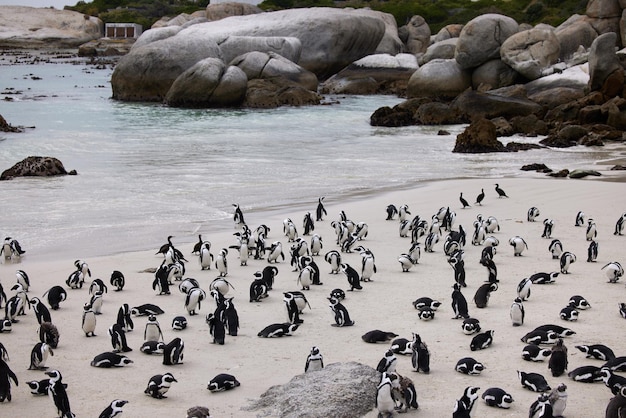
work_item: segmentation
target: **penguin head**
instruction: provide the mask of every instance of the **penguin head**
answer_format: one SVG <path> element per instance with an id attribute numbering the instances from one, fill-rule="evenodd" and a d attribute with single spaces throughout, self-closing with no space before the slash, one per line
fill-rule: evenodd
<path id="1" fill-rule="evenodd" d="M 62 375 L 61 375 L 60 371 L 56 370 L 51 370 L 44 373 L 49 376 L 51 381 L 58 381 L 62 379 Z"/>
<path id="2" fill-rule="evenodd" d="M 178 382 L 175 378 L 171 373 L 166 373 L 162 376 L 162 380 L 165 382 Z"/>
<path id="3" fill-rule="evenodd" d="M 507 404 L 513 403 L 514 401 L 513 397 L 509 394 L 507 393 L 503 395 L 502 399 L 502 403 Z"/>

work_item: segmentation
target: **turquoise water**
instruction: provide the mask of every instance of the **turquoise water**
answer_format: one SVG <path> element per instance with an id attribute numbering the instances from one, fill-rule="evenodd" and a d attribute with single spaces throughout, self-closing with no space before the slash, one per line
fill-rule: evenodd
<path id="1" fill-rule="evenodd" d="M 319 195 L 334 199 L 383 189 L 413 187 L 424 181 L 460 177 L 488 177 L 519 176 L 521 165 L 541 161 L 554 168 L 576 168 L 608 155 L 605 151 L 579 147 L 562 150 L 537 150 L 517 153 L 474 155 L 452 154 L 453 142 L 464 126 L 384 128 L 369 126 L 369 115 L 381 106 L 392 106 L 402 100 L 392 96 L 327 96 L 328 105 L 267 110 L 196 110 L 174 109 L 152 103 L 123 103 L 110 100 L 111 65 L 101 68 L 79 61 L 75 63 L 11 64 L 13 57 L 0 59 L 0 112 L 10 124 L 31 127 L 21 134 L 0 134 L 0 171 L 31 155 L 58 157 L 68 170 L 76 169 L 79 175 L 44 179 L 26 178 L 0 182 L 1 236 L 14 236 L 30 252 L 49 256 L 74 251 L 77 258 L 159 247 L 167 235 L 175 235 L 178 242 L 192 242 L 203 231 L 232 214 L 232 203 L 239 203 L 244 211 L 265 210 L 304 204 L 313 209 Z M 538 142 L 539 138 L 514 138 L 521 142 Z M 450 130 L 451 135 L 437 136 L 438 129 Z"/>

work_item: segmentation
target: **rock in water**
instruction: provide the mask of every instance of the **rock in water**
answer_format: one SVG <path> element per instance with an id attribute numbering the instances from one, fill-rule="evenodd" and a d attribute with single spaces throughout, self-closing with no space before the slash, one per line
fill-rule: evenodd
<path id="1" fill-rule="evenodd" d="M 468 126 L 464 132 L 458 135 L 453 152 L 466 153 L 506 152 L 506 149 L 501 142 L 497 140 L 495 124 L 487 119 L 477 119 Z"/>
<path id="2" fill-rule="evenodd" d="M 74 172 L 67 173 L 61 161 L 53 157 L 49 157 L 29 156 L 3 172 L 0 176 L 0 180 L 9 180 L 18 177 L 24 177 L 35 176 L 42 177 L 75 174 Z"/>
<path id="3" fill-rule="evenodd" d="M 330 364 L 323 369 L 312 373 L 297 375 L 284 385 L 277 385 L 270 388 L 259 398 L 243 409 L 247 411 L 260 411 L 259 416 L 276 416 L 285 418 L 296 417 L 303 418 L 324 417 L 345 418 L 362 416 L 374 409 L 379 376 L 374 368 L 356 362 Z"/>

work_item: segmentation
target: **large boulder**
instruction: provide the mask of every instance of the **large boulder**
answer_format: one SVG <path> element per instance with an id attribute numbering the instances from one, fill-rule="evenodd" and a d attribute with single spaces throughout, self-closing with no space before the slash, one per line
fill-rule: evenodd
<path id="1" fill-rule="evenodd" d="M 457 61 L 453 59 L 445 60 L 436 59 L 427 63 L 414 72 L 409 81 L 407 91 L 408 97 L 433 97 L 450 99 L 455 97 L 462 92 L 471 86 L 471 74 L 460 66 Z"/>
<path id="2" fill-rule="evenodd" d="M 59 10 L 51 8 L 38 8 L 22 6 L 0 6 L 0 47 L 6 48 L 75 47 L 92 40 L 100 38 L 104 28 L 103 23 L 100 19 L 69 10 Z"/>
<path id="3" fill-rule="evenodd" d="M 41 177 L 65 175 L 69 174 L 64 167 L 61 161 L 56 158 L 52 157 L 29 156 L 3 172 L 0 176 L 0 180 L 9 180 L 18 177 Z"/>
<path id="4" fill-rule="evenodd" d="M 506 148 L 497 138 L 496 127 L 494 123 L 486 119 L 482 118 L 474 121 L 460 134 L 457 137 L 453 151 L 456 153 L 477 153 L 500 152 L 507 152 Z"/>
<path id="5" fill-rule="evenodd" d="M 364 416 L 374 408 L 378 384 L 380 379 L 379 374 L 376 370 L 369 366 L 354 362 L 346 363 L 333 363 L 318 371 L 297 375 L 284 385 L 273 386 L 243 409 L 247 411 L 258 411 L 258 416 L 270 416 L 286 418 L 313 418 L 319 417 L 350 418 Z"/>
<path id="6" fill-rule="evenodd" d="M 374 11 L 326 8 L 307 8 L 303 9 L 293 9 L 250 15 L 228 17 L 217 21 L 198 24 L 183 29 L 170 38 L 168 43 L 159 45 L 159 49 L 188 49 L 187 44 L 191 42 L 210 42 L 215 39 L 224 39 L 230 36 L 275 37 L 294 37 L 300 40 L 302 47 L 302 55 L 297 63 L 323 79 L 327 78 L 353 62 L 376 51 L 387 32 L 387 14 Z M 127 57 L 133 60 L 133 53 L 140 47 L 135 47 Z M 397 48 L 392 51 L 385 51 L 391 54 L 399 52 Z M 158 67 L 162 64 L 154 62 L 153 66 Z"/>
<path id="7" fill-rule="evenodd" d="M 408 35 L 406 42 L 406 48 L 409 53 L 416 54 L 424 53 L 430 44 L 431 31 L 429 26 L 425 19 L 422 16 L 416 15 L 411 17 L 406 26 L 406 28 Z"/>
<path id="8" fill-rule="evenodd" d="M 542 25 L 535 28 L 514 34 L 504 41 L 500 50 L 500 54 L 502 61 L 510 66 L 519 73 L 528 79 L 533 80 L 541 77 L 544 69 L 558 61 L 560 54 L 560 43 L 552 28 L 545 25 Z"/>
<path id="9" fill-rule="evenodd" d="M 573 15 L 568 19 L 556 28 L 554 32 L 560 43 L 560 59 L 564 61 L 568 60 L 578 51 L 581 46 L 586 49 L 590 47 L 592 43 L 598 35 L 596 31 L 589 22 L 587 16 Z"/>
<path id="10" fill-rule="evenodd" d="M 538 113 L 542 110 L 541 106 L 527 99 L 512 97 L 506 97 L 487 93 L 479 92 L 469 89 L 457 97 L 453 102 L 452 106 L 457 109 L 458 113 L 465 115 L 471 120 L 479 118 L 485 118 L 492 119 L 498 117 L 510 118 L 516 116 L 525 116 Z"/>
<path id="11" fill-rule="evenodd" d="M 217 42 L 220 48 L 222 60 L 227 63 L 240 56 L 249 52 L 254 52 L 275 53 L 294 63 L 299 61 L 302 51 L 302 45 L 298 39 L 294 37 L 262 37 L 240 36 L 230 36 Z"/>
<path id="12" fill-rule="evenodd" d="M 474 89 L 497 89 L 508 86 L 513 85 L 520 75 L 512 68 L 501 60 L 499 59 L 495 59 L 486 62 L 475 69 L 472 73 L 472 85 Z"/>
<path id="13" fill-rule="evenodd" d="M 590 91 L 600 91 L 608 97 L 612 97 L 621 93 L 623 89 L 624 77 L 624 71 L 615 53 L 615 42 L 617 38 L 617 33 L 606 33 L 598 37 L 593 43 L 590 49 L 589 56 L 589 87 Z"/>
<path id="14" fill-rule="evenodd" d="M 296 106 L 317 105 L 321 103 L 322 98 L 318 93 L 305 88 L 298 84 L 283 77 L 267 78 L 249 80 L 244 101 L 241 106 L 249 108 L 273 108 L 283 106 Z"/>
<path id="15" fill-rule="evenodd" d="M 587 4 L 586 11 L 586 15 L 590 17 L 603 19 L 608 18 L 620 17 L 622 10 L 619 0 L 589 0 Z"/>
<path id="16" fill-rule="evenodd" d="M 245 96 L 248 80 L 245 73 L 237 67 L 227 66 L 218 58 L 207 58 L 198 62 L 179 76 L 174 82 L 169 90 L 165 99 L 166 104 L 177 107 L 211 107 L 234 106 L 240 105 Z"/>
<path id="17" fill-rule="evenodd" d="M 455 55 L 455 59 L 461 68 L 468 69 L 476 67 L 491 59 L 500 58 L 500 48 L 503 42 L 518 31 L 519 25 L 514 19 L 500 14 L 484 14 L 473 19 L 464 26 L 460 34 Z"/>
<path id="18" fill-rule="evenodd" d="M 253 4 L 234 2 L 223 3 L 209 4 L 206 8 L 205 15 L 208 20 L 213 21 L 222 19 L 233 16 L 238 16 L 263 13 L 263 10 Z"/>
<path id="19" fill-rule="evenodd" d="M 453 59 L 456 49 L 458 38 L 451 38 L 434 43 L 429 46 L 424 54 L 420 57 L 419 61 L 420 65 L 424 64 L 435 59 Z"/>
<path id="20" fill-rule="evenodd" d="M 410 76 L 418 69 L 417 58 L 411 54 L 400 54 L 393 56 L 386 54 L 375 54 L 363 58 L 351 64 L 324 82 L 320 87 L 320 93 L 325 94 L 374 94 L 393 91 L 400 92 L 400 88 L 405 92 Z"/>
<path id="21" fill-rule="evenodd" d="M 298 84 L 307 89 L 313 91 L 317 91 L 318 85 L 318 79 L 313 73 L 303 68 L 282 56 L 272 52 L 267 52 L 253 51 L 237 57 L 230 62 L 230 65 L 240 68 L 248 79 L 283 77 Z"/>
<path id="22" fill-rule="evenodd" d="M 451 24 L 442 28 L 432 39 L 433 43 L 441 42 L 441 41 L 453 38 L 458 38 L 463 28 L 463 24 Z"/>

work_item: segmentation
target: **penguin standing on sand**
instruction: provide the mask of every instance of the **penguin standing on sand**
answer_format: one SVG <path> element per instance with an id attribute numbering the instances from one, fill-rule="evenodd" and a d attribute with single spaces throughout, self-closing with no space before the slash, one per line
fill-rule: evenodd
<path id="1" fill-rule="evenodd" d="M 597 228 L 594 220 L 590 218 L 589 220 L 588 218 L 588 224 L 586 230 L 586 241 L 590 241 L 594 240 L 597 236 Z"/>
<path id="2" fill-rule="evenodd" d="M 217 314 L 216 316 L 215 313 L 209 313 L 206 317 L 206 322 L 209 327 L 209 332 L 213 339 L 214 344 L 224 345 L 225 341 L 225 337 L 226 333 L 224 324 Z"/>
<path id="3" fill-rule="evenodd" d="M 536 218 L 540 215 L 540 212 L 538 208 L 533 206 L 534 207 L 529 208 L 528 212 L 527 213 L 527 221 L 530 222 L 535 222 Z"/>
<path id="4" fill-rule="evenodd" d="M 43 304 L 39 298 L 34 297 L 30 300 L 30 304 L 34 311 L 38 322 L 40 324 L 43 322 L 52 322 L 50 313 L 47 307 Z"/>
<path id="5" fill-rule="evenodd" d="M 356 323 L 350 318 L 348 311 L 343 304 L 340 303 L 339 300 L 333 297 L 329 297 L 330 305 L 331 310 L 334 312 L 335 322 L 332 326 L 340 327 L 351 326 Z"/>
<path id="6" fill-rule="evenodd" d="M 624 274 L 624 270 L 620 263 L 616 261 L 612 262 L 609 262 L 600 269 L 604 270 L 610 284 L 611 283 L 616 283 Z"/>
<path id="7" fill-rule="evenodd" d="M 290 323 L 295 324 L 300 324 L 305 322 L 299 318 L 300 311 L 296 299 L 296 295 L 292 292 L 284 292 L 284 296 L 283 300 L 285 304 Z"/>
<path id="8" fill-rule="evenodd" d="M 588 248 L 587 252 L 588 256 L 587 258 L 587 262 L 595 262 L 597 258 L 598 254 L 598 243 L 594 240 L 592 240 L 589 245 Z"/>
<path id="9" fill-rule="evenodd" d="M 127 343 L 124 329 L 120 325 L 116 323 L 111 326 L 108 331 L 111 338 L 111 342 L 114 352 L 128 352 L 133 350 L 127 345 Z"/>
<path id="10" fill-rule="evenodd" d="M 227 259 L 228 251 L 226 248 L 222 248 L 215 259 L 215 266 L 219 273 L 219 277 L 225 277 L 228 273 L 228 263 Z"/>
<path id="11" fill-rule="evenodd" d="M 161 330 L 160 325 L 155 315 L 150 315 L 145 326 L 144 333 L 144 341 L 164 341 L 163 334 Z"/>
<path id="12" fill-rule="evenodd" d="M 233 204 L 231 205 L 235 207 L 233 218 L 234 223 L 235 227 L 239 227 L 246 224 L 245 223 L 244 216 L 239 204 Z"/>
<path id="13" fill-rule="evenodd" d="M 481 389 L 478 387 L 466 387 L 462 397 L 456 401 L 453 411 L 453 418 L 470 418 L 472 409 L 476 400 L 479 396 L 478 391 Z"/>
<path id="14" fill-rule="evenodd" d="M 512 321 L 512 326 L 519 326 L 523 325 L 524 321 L 525 313 L 524 307 L 522 301 L 522 299 L 518 297 L 514 301 L 510 309 L 510 317 Z"/>
<path id="15" fill-rule="evenodd" d="M 115 270 L 111 273 L 110 280 L 110 284 L 115 287 L 115 291 L 122 291 L 125 285 L 125 278 L 122 272 Z"/>
<path id="16" fill-rule="evenodd" d="M 57 370 L 53 370 L 45 373 L 50 377 L 48 385 L 48 394 L 53 401 L 61 418 L 72 418 L 75 416 L 71 411 L 70 403 L 65 389 L 66 385 L 62 381 L 62 374 Z"/>
<path id="17" fill-rule="evenodd" d="M 30 280 L 28 275 L 27 274 L 24 270 L 18 270 L 17 269 L 16 274 L 17 283 L 21 285 L 24 291 L 28 293 L 30 285 Z"/>
<path id="18" fill-rule="evenodd" d="M 509 240 L 509 244 L 513 247 L 514 251 L 514 256 L 521 256 L 524 250 L 529 248 L 527 244 L 523 238 L 519 236 L 514 236 L 516 237 L 513 237 Z"/>
<path id="19" fill-rule="evenodd" d="M 560 262 L 560 269 L 561 273 L 565 274 L 569 274 L 569 268 L 572 264 L 576 262 L 576 257 L 573 253 L 566 251 L 561 255 Z"/>
<path id="20" fill-rule="evenodd" d="M 182 364 L 183 358 L 184 347 L 184 343 L 181 339 L 177 337 L 163 347 L 163 365 L 171 365 Z"/>
<path id="21" fill-rule="evenodd" d="M 375 405 L 379 412 L 378 415 L 379 418 L 391 418 L 394 414 L 396 404 L 392 394 L 393 385 L 392 383 L 392 379 L 398 379 L 394 374 L 390 375 L 386 373 L 382 373 L 381 380 L 377 388 L 377 392 Z"/>
<path id="22" fill-rule="evenodd" d="M 458 319 L 462 318 L 466 319 L 469 318 L 467 301 L 461 291 L 461 285 L 455 283 L 453 287 L 453 291 L 451 297 L 452 300 L 451 305 L 455 315 L 454 319 Z"/>
<path id="23" fill-rule="evenodd" d="M 309 372 L 316 371 L 320 370 L 324 368 L 323 357 L 318 347 L 317 346 L 313 346 L 306 360 L 305 368 L 305 372 Z"/>
<path id="24" fill-rule="evenodd" d="M 45 366 L 48 356 L 55 356 L 49 344 L 42 342 L 38 342 L 33 348 L 31 352 L 31 360 L 29 370 L 44 370 L 49 368 Z"/>
<path id="25" fill-rule="evenodd" d="M 487 308 L 490 297 L 491 292 L 498 290 L 498 284 L 494 282 L 490 283 L 486 283 L 480 286 L 477 290 L 474 297 L 474 302 L 478 308 Z"/>
<path id="26" fill-rule="evenodd" d="M 549 396 L 549 401 L 552 407 L 554 417 L 562 417 L 566 407 L 568 394 L 567 393 L 567 387 L 564 383 L 560 383 L 558 387 L 551 392 Z"/>
<path id="27" fill-rule="evenodd" d="M 530 297 L 531 291 L 531 287 L 533 283 L 533 281 L 529 278 L 523 278 L 519 283 L 517 287 L 517 290 L 518 298 L 522 300 L 522 301 L 526 300 Z"/>
<path id="28" fill-rule="evenodd" d="M 86 336 L 86 337 L 90 337 L 95 336 L 96 318 L 94 311 L 92 309 L 92 304 L 86 303 L 83 308 L 82 323 L 82 329 Z"/>
<path id="29" fill-rule="evenodd" d="M 543 232 L 541 236 L 543 238 L 550 239 L 552 234 L 554 223 L 555 222 L 551 219 L 547 218 L 543 220 L 544 228 Z"/>
<path id="30" fill-rule="evenodd" d="M 342 263 L 341 268 L 347 278 L 351 291 L 355 289 L 360 290 L 363 288 L 360 284 L 360 278 L 358 272 L 347 263 Z"/>
<path id="31" fill-rule="evenodd" d="M 17 377 L 13 371 L 9 367 L 4 358 L 0 357 L 0 403 L 4 402 L 5 398 L 10 403 L 12 398 L 11 393 L 11 379 L 15 385 L 18 386 L 18 381 Z"/>
<path id="32" fill-rule="evenodd" d="M 311 234 L 311 232 L 315 229 L 314 227 L 314 223 L 310 212 L 306 212 L 303 219 L 303 235 L 307 236 Z"/>
<path id="33" fill-rule="evenodd" d="M 99 418 L 113 418 L 119 416 L 123 413 L 122 407 L 128 403 L 128 401 L 124 400 L 117 399 L 113 401 L 100 413 Z"/>
<path id="34" fill-rule="evenodd" d="M 319 197 L 318 202 L 316 209 L 316 221 L 321 221 L 323 220 L 323 216 L 327 215 L 327 212 L 323 204 L 324 197 Z"/>
<path id="35" fill-rule="evenodd" d="M 567 347 L 563 344 L 563 340 L 559 339 L 556 344 L 552 347 L 551 351 L 552 351 L 550 358 L 548 367 L 554 377 L 559 377 L 564 373 L 567 368 L 568 363 L 567 354 Z"/>
<path id="36" fill-rule="evenodd" d="M 620 216 L 616 222 L 614 233 L 614 235 L 623 235 L 624 227 L 626 224 L 626 212 Z"/>
<path id="37" fill-rule="evenodd" d="M 583 211 L 578 211 L 575 218 L 575 225 L 576 227 L 580 227 L 584 225 L 584 219 L 585 215 Z"/>
<path id="38" fill-rule="evenodd" d="M 535 402 L 532 403 L 529 409 L 529 418 L 554 418 L 552 407 L 549 401 L 549 394 L 541 393 Z"/>
<path id="39" fill-rule="evenodd" d="M 167 398 L 164 394 L 168 392 L 173 382 L 178 382 L 171 373 L 166 373 L 162 375 L 160 374 L 151 377 L 145 390 L 144 389 L 144 393 L 149 395 L 154 398 L 159 399 Z"/>
<path id="40" fill-rule="evenodd" d="M 116 323 L 126 332 L 132 331 L 134 328 L 134 324 L 132 320 L 130 307 L 126 302 L 118 309 L 117 319 Z"/>
<path id="41" fill-rule="evenodd" d="M 377 371 L 381 373 L 391 373 L 395 372 L 396 367 L 397 363 L 397 358 L 392 350 L 387 350 L 383 358 L 379 362 L 376 368 Z"/>
<path id="42" fill-rule="evenodd" d="M 560 240 L 556 239 L 555 239 L 553 240 L 552 240 L 548 247 L 548 251 L 552 254 L 552 259 L 559 259 L 563 252 L 563 246 Z"/>

